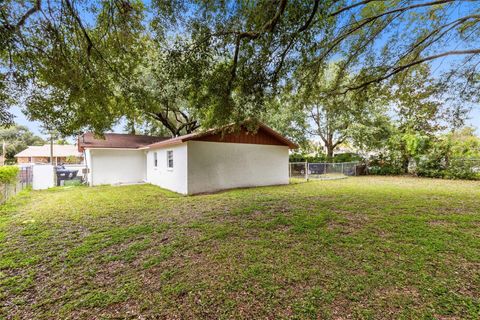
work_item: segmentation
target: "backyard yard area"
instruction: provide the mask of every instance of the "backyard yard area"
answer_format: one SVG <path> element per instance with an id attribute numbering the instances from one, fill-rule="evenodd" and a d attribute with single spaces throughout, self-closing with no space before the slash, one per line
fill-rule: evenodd
<path id="1" fill-rule="evenodd" d="M 480 315 L 480 182 L 422 179 L 403 177 L 353 177 L 349 179 L 290 184 L 285 186 L 233 190 L 220 193 L 185 197 L 150 185 L 58 188 L 45 191 L 23 192 L 1 208 L 0 218 L 0 318 L 90 318 L 150 318 L 302 318 L 401 318 L 478 319 Z"/>

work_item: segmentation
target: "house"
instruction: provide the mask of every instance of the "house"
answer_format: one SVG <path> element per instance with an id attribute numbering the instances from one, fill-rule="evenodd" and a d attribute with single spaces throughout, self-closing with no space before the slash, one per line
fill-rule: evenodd
<path id="1" fill-rule="evenodd" d="M 51 149 L 51 144 L 46 144 L 41 146 L 31 146 L 15 155 L 18 164 L 50 163 Z M 67 163 L 81 163 L 83 160 L 83 154 L 77 150 L 77 146 L 73 145 L 61 145 L 53 144 L 53 164 Z"/>
<path id="2" fill-rule="evenodd" d="M 235 132 L 227 133 L 223 130 L 211 130 L 170 138 L 117 134 L 105 134 L 105 139 L 97 139 L 90 132 L 79 137 L 78 146 L 80 151 L 84 152 L 88 171 L 87 177 L 89 185 L 138 183 L 147 182 L 183 194 L 192 194 L 217 191 L 231 188 L 285 184 L 289 183 L 288 167 L 289 150 L 298 146 L 262 123 L 255 133 L 248 132 L 245 128 Z"/>

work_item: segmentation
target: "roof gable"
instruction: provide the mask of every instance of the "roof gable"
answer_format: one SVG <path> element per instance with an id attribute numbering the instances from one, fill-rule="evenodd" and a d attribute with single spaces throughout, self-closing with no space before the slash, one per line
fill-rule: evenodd
<path id="1" fill-rule="evenodd" d="M 261 124 L 256 132 L 249 132 L 243 126 L 240 131 L 224 133 L 224 130 L 234 126 L 232 125 L 219 129 L 213 129 L 201 132 L 193 133 L 177 137 L 151 144 L 147 148 L 153 148 L 164 147 L 183 143 L 187 141 L 208 141 L 212 142 L 235 143 L 270 145 L 280 145 L 287 146 L 292 149 L 296 149 L 298 146 L 269 127 L 263 124 Z"/>

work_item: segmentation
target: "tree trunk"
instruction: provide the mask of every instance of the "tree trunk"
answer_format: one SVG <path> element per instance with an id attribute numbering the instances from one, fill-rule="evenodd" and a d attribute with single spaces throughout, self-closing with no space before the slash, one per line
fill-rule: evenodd
<path id="1" fill-rule="evenodd" d="M 187 119 L 183 122 L 179 120 L 171 120 L 168 116 L 168 114 L 157 113 L 153 113 L 149 115 L 154 119 L 160 122 L 164 125 L 167 130 L 171 132 L 173 137 L 181 136 L 183 129 L 186 134 L 192 133 L 200 127 L 198 121 L 191 119 Z"/>
<path id="2" fill-rule="evenodd" d="M 402 167 L 403 173 L 408 173 L 409 163 L 410 161 L 408 156 L 404 156 L 403 158 Z"/>
<path id="3" fill-rule="evenodd" d="M 326 144 L 327 152 L 327 157 L 329 158 L 333 158 L 334 148 L 333 144 L 332 143 L 328 143 Z"/>
<path id="4" fill-rule="evenodd" d="M 135 121 L 131 119 L 127 122 L 126 128 L 129 134 L 135 135 L 136 133 L 135 125 Z"/>

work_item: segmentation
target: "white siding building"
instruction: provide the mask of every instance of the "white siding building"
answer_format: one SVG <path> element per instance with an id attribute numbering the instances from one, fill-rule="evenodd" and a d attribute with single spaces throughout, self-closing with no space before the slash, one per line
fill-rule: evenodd
<path id="1" fill-rule="evenodd" d="M 280 135 L 265 125 L 261 125 L 255 133 L 248 132 L 244 129 L 235 132 L 225 133 L 225 131 L 211 130 L 168 139 L 156 137 L 124 135 L 106 136 L 106 140 L 110 140 L 110 144 L 86 139 L 89 143 L 82 143 L 82 136 L 79 140 L 79 147 L 84 150 L 88 171 L 88 181 L 90 185 L 113 184 L 124 184 L 146 182 L 183 194 L 196 194 L 233 188 L 288 184 L 288 157 L 290 148 L 296 148 L 295 144 Z M 127 147 L 126 140 L 132 142 Z M 147 144 L 154 139 L 158 141 Z"/>
<path id="2" fill-rule="evenodd" d="M 146 182 L 183 194 L 188 194 L 188 157 L 188 151 L 187 144 L 181 144 L 183 145 L 172 146 L 168 148 L 148 149 L 146 157 Z M 170 166 L 168 166 L 167 159 L 167 151 L 170 151 Z"/>
<path id="3" fill-rule="evenodd" d="M 93 148 L 86 150 L 86 155 L 88 171 L 88 180 L 90 185 L 119 184 L 126 184 L 141 183 L 145 181 L 146 177 L 146 172 L 145 153 L 143 150 L 129 149 L 109 149 Z"/>

